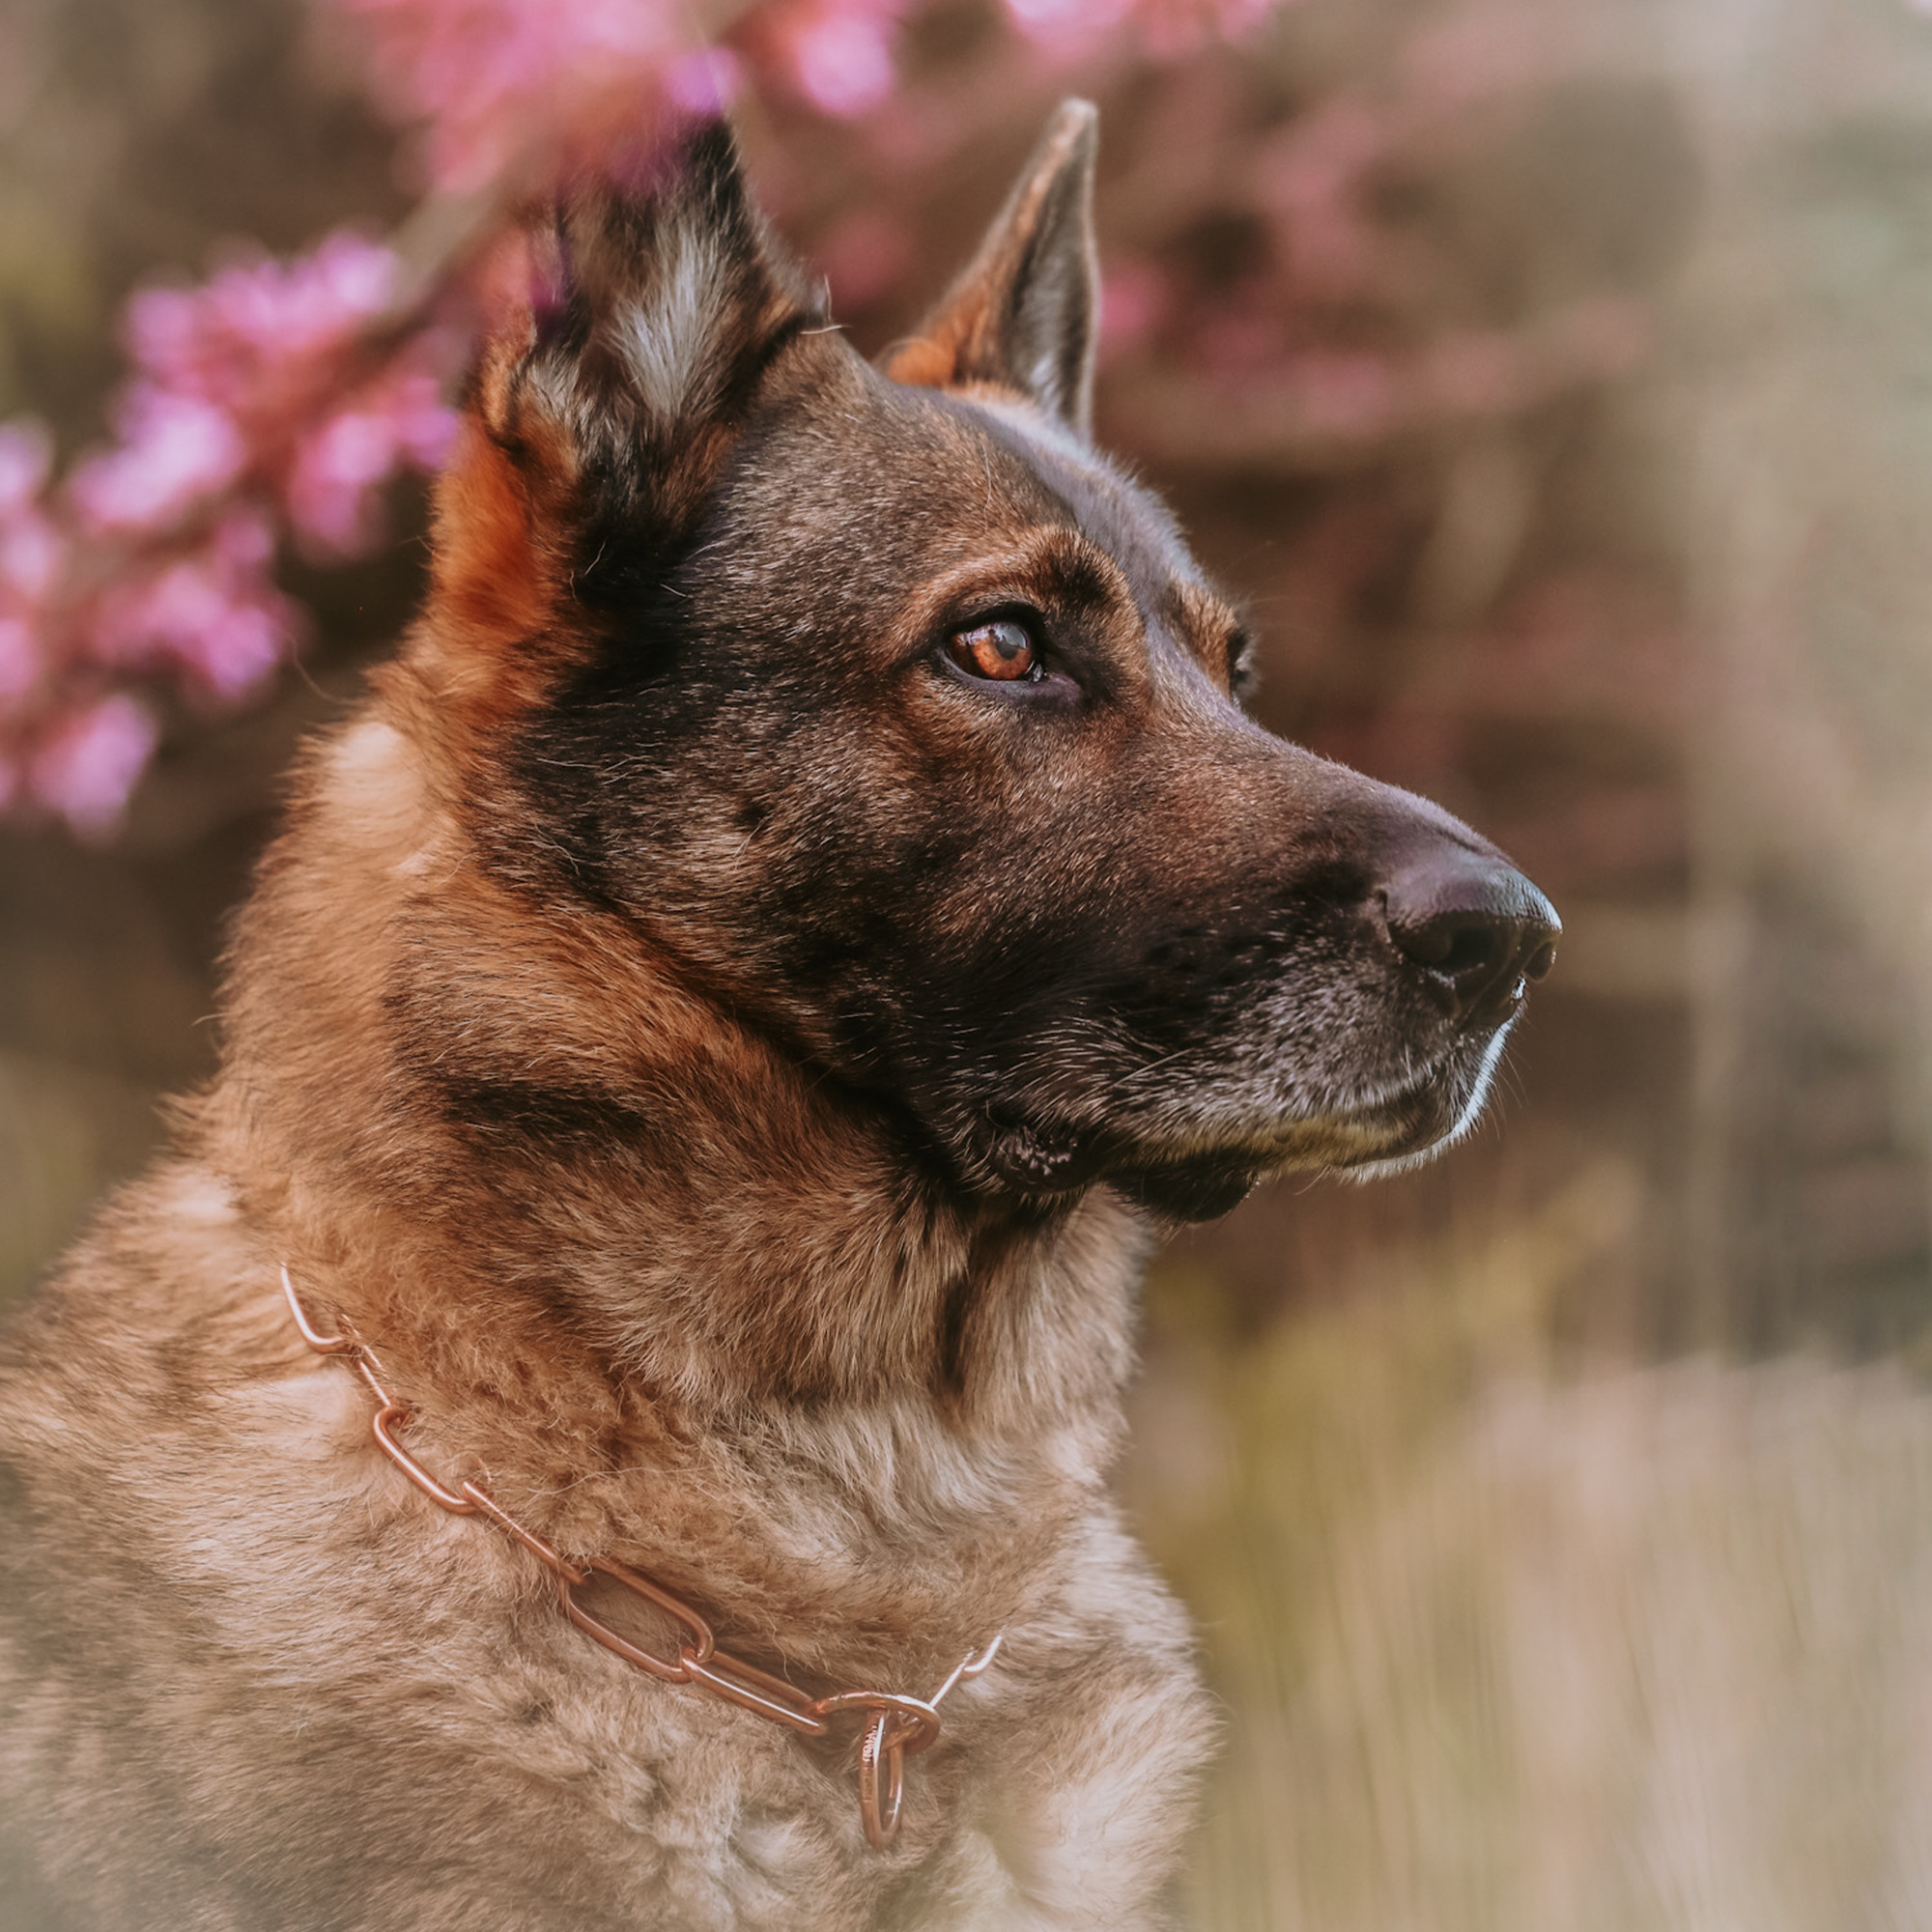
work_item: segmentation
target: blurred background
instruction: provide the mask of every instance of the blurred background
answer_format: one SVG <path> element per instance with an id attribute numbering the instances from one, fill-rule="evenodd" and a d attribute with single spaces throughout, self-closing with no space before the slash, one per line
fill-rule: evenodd
<path id="1" fill-rule="evenodd" d="M 724 46 L 759 193 L 867 351 L 902 333 L 965 255 L 1055 98 L 1084 91 L 1103 105 L 1099 212 L 1108 286 L 1098 434 L 1165 495 L 1255 621 L 1268 725 L 1455 810 L 1507 849 L 1557 901 L 1569 930 L 1483 1130 L 1428 1171 L 1368 1185 L 1281 1184 L 1166 1249 L 1151 1272 L 1126 1501 L 1194 1612 L 1227 1727 L 1188 1886 L 1203 1932 L 1921 1928 L 1932 1917 L 1932 15 L 1896 0 L 1295 0 L 1295 4 L 773 0 L 696 23 Z M 422 579 L 422 488 L 394 454 L 356 472 L 386 515 L 317 533 L 287 508 L 256 604 L 301 639 L 292 668 L 197 677 L 189 651 L 88 644 L 82 625 L 0 672 L 0 1292 L 15 1297 L 160 1136 L 155 1102 L 210 1071 L 213 963 L 300 732 L 338 714 L 407 618 Z M 513 83 L 450 80 L 511 0 L 9 0 L 0 19 L 0 416 L 44 422 L 60 461 L 140 443 L 127 399 L 129 292 L 309 249 L 342 224 L 435 257 L 436 219 L 508 165 L 488 144 L 518 109 Z M 0 634 L 32 601 L 6 539 L 80 513 L 0 452 Z M 111 771 L 45 749 L 111 697 L 145 720 Z M 542 31 L 598 53 L 647 0 L 551 0 Z"/>

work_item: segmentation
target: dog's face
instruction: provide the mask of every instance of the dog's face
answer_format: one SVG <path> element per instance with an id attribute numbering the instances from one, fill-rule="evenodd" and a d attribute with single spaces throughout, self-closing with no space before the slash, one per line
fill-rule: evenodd
<path id="1" fill-rule="evenodd" d="M 1054 1199 L 1104 1179 L 1171 1216 L 1221 1212 L 1263 1172 L 1291 1165 L 1356 1166 L 1420 1154 L 1473 1118 L 1524 985 L 1548 965 L 1555 916 L 1496 852 L 1443 812 L 1271 737 L 1240 709 L 1245 635 L 1158 503 L 1090 448 L 1085 432 L 1092 326 L 1091 110 L 1063 110 L 976 263 L 919 338 L 874 370 L 802 299 L 746 209 L 727 142 L 709 135 L 649 194 L 586 198 L 561 226 L 566 297 L 487 364 L 477 397 L 493 462 L 509 464 L 553 567 L 521 647 L 555 663 L 539 697 L 502 724 L 526 818 L 540 815 L 554 878 L 617 911 L 702 988 L 850 1090 L 892 1111 L 962 1191 Z M 443 596 L 465 587 L 445 543 Z"/>

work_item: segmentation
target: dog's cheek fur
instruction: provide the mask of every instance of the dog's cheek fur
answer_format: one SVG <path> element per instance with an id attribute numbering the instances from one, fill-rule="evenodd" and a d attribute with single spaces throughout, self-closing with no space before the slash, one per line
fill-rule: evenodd
<path id="1" fill-rule="evenodd" d="M 761 417 L 736 459 L 687 564 L 520 736 L 526 797 L 574 878 L 676 948 L 700 978 L 816 1059 L 913 1110 L 960 1172 L 986 1179 L 981 1142 L 1011 1127 L 1086 1143 L 1063 1185 L 1088 1182 L 1138 1134 L 1184 1156 L 1198 1144 L 1253 1137 L 1256 1121 L 1311 1117 L 1400 1081 L 1426 1041 L 1362 916 L 1373 882 L 1357 838 L 1323 839 L 1317 820 L 1355 821 L 1377 789 L 1257 732 L 1198 688 L 1045 717 L 998 711 L 906 649 L 890 617 L 957 558 L 1010 548 L 1066 508 L 954 418 L 895 400 L 846 364 L 827 384 L 843 450 L 824 445 L 811 415 Z M 1353 1159 L 1362 1143 L 1347 1136 L 1240 1152 L 1199 1199 L 1209 1209 L 1279 1158 Z M 873 479 L 917 478 L 898 499 Z"/>

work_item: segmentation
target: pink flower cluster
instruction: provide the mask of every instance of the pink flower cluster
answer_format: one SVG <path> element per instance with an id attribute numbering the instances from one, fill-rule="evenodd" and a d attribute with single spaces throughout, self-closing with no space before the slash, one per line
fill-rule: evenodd
<path id="1" fill-rule="evenodd" d="M 442 399 L 449 346 L 435 331 L 392 314 L 399 265 L 387 249 L 340 234 L 295 262 L 237 262 L 198 288 L 138 294 L 124 319 L 132 376 L 115 410 L 113 444 L 86 456 L 55 486 L 46 436 L 29 424 L 0 428 L 0 808 L 56 813 L 85 832 L 111 828 L 157 739 L 157 697 L 233 700 L 259 687 L 300 630 L 300 613 L 274 584 L 274 557 L 284 534 L 315 559 L 352 555 L 375 540 L 384 486 L 400 471 L 436 466 L 454 428 Z M 426 182 L 436 194 L 523 193 L 564 164 L 611 161 L 675 115 L 717 111 L 748 76 L 810 112 L 879 130 L 881 156 L 895 139 L 916 155 L 971 134 L 976 116 L 928 112 L 895 74 L 895 40 L 918 0 L 317 0 L 367 42 L 371 94 L 420 130 Z M 1015 27 L 1008 63 L 1055 65 L 1122 35 L 1160 59 L 1251 27 L 1279 0 L 1005 0 Z M 835 237 L 835 281 L 880 292 L 911 251 L 910 217 L 887 204 Z M 1151 339 L 1176 302 L 1163 274 L 1148 262 L 1112 290 L 1107 329 L 1117 351 Z M 1266 316 L 1228 316 L 1230 358 L 1245 359 L 1243 327 L 1265 355 L 1276 341 Z M 1303 263 L 1348 255 L 1351 236 L 1323 238 L 1305 213 Z"/>
<path id="2" fill-rule="evenodd" d="M 1105 35 L 1131 30 L 1156 59 L 1172 59 L 1185 54 L 1213 39 L 1238 39 L 1255 29 L 1276 6 L 1279 0 L 1007 0 L 1008 10 L 1022 32 L 1046 46 L 1077 51 Z"/>
<path id="3" fill-rule="evenodd" d="M 601 136 L 636 130 L 666 101 L 692 109 L 719 106 L 731 79 L 729 65 L 705 55 L 698 38 L 706 24 L 702 6 L 673 7 L 661 0 L 568 0 L 568 4 L 542 4 L 542 0 L 331 0 L 336 11 L 359 26 L 369 45 L 372 94 L 396 119 L 423 125 L 429 176 L 442 190 L 463 191 L 482 187 L 511 169 L 529 164 L 566 134 L 574 146 L 594 146 Z"/>
<path id="4" fill-rule="evenodd" d="M 125 330 L 134 376 L 116 406 L 114 444 L 80 460 L 60 489 L 50 487 L 50 441 L 32 424 L 0 427 L 0 808 L 48 810 L 89 834 L 111 828 L 158 736 L 155 715 L 143 697 L 174 685 L 203 698 L 231 700 L 260 687 L 300 631 L 300 614 L 272 579 L 278 526 L 316 557 L 355 555 L 377 538 L 382 488 L 400 471 L 439 464 L 454 425 L 442 399 L 437 340 L 419 332 L 391 354 L 367 354 L 365 337 L 389 309 L 398 265 L 387 250 L 343 234 L 298 261 L 231 265 L 198 290 L 147 290 L 129 303 Z"/>
<path id="5" fill-rule="evenodd" d="M 443 403 L 435 343 L 418 339 L 400 354 L 356 366 L 361 337 L 389 308 L 399 267 L 391 251 L 352 235 L 338 233 L 309 255 L 285 264 L 265 260 L 227 267 L 199 290 L 146 290 L 130 301 L 124 330 L 135 375 L 117 408 L 117 445 L 80 464 L 69 485 L 70 501 L 92 534 L 112 536 L 171 529 L 208 505 L 241 493 L 266 498 L 313 554 L 355 555 L 372 541 L 380 488 L 401 469 L 434 467 L 446 450 L 454 420 Z M 222 554 L 237 560 L 262 546 L 235 536 Z"/>
<path id="6" fill-rule="evenodd" d="M 127 791 L 152 753 L 156 733 L 152 717 L 125 694 L 106 693 L 35 716 L 35 701 L 52 670 L 45 617 L 68 558 L 70 535 L 43 502 L 52 459 L 51 440 L 36 424 L 0 424 L 0 719 L 14 725 L 0 741 L 0 810 L 35 803 L 60 812 L 79 829 L 96 833 L 109 827 Z"/>
<path id="7" fill-rule="evenodd" d="M 794 91 L 818 111 L 839 118 L 859 115 L 878 105 L 892 93 L 896 79 L 894 47 L 904 0 L 781 0 L 762 10 L 763 18 L 749 22 L 742 35 L 763 72 Z"/>
<path id="8" fill-rule="evenodd" d="M 534 0 L 329 0 L 367 43 L 372 91 L 396 119 L 421 128 L 426 174 L 440 190 L 462 192 L 623 148 L 669 112 L 716 113 L 735 95 L 747 68 L 831 116 L 852 116 L 879 104 L 895 85 L 894 43 L 907 0 L 765 0 L 749 8 L 719 0 L 574 0 L 563 6 Z M 1074 0 L 1096 17 L 1112 0 Z M 1266 5 L 1269 0 L 1203 0 L 1203 4 Z"/>
<path id="9" fill-rule="evenodd" d="M 367 42 L 372 93 L 396 119 L 422 128 L 426 176 L 439 189 L 460 192 L 631 143 L 666 110 L 718 111 L 737 90 L 745 71 L 832 117 L 853 117 L 881 105 L 896 86 L 895 43 L 911 0 L 327 0 Z M 1024 34 L 1065 57 L 1128 31 L 1157 57 L 1174 57 L 1214 38 L 1236 37 L 1254 28 L 1280 0 L 1006 0 L 1009 15 Z"/>

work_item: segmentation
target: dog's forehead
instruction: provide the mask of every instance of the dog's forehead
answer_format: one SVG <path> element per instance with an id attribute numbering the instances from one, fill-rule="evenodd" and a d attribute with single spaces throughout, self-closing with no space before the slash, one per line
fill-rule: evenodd
<path id="1" fill-rule="evenodd" d="M 836 548 L 848 557 L 865 556 L 881 587 L 893 576 L 910 582 L 1011 548 L 1043 526 L 1076 530 L 1113 559 L 1140 610 L 1164 627 L 1217 600 L 1165 506 L 1103 457 L 1030 405 L 990 392 L 967 395 L 898 384 L 866 370 L 867 381 L 765 425 L 738 480 L 759 499 L 759 522 L 782 526 L 781 548 Z"/>
<path id="2" fill-rule="evenodd" d="M 1122 571 L 1141 609 L 1151 612 L 1169 609 L 1179 590 L 1206 592 L 1206 582 L 1170 511 L 1107 459 L 1032 405 L 988 395 L 947 400 L 1015 467 L 1051 497 L 1060 514 L 1109 554 Z"/>

